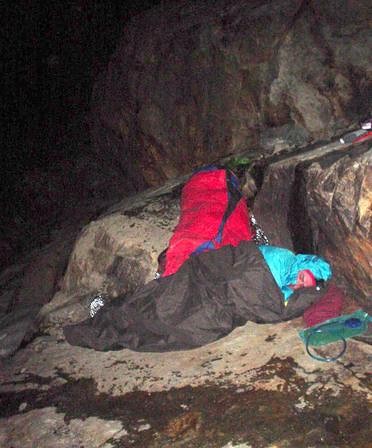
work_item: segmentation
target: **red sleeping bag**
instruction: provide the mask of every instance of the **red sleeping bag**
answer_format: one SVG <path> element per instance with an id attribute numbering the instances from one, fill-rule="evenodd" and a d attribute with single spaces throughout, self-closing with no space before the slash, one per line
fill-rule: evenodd
<path id="1" fill-rule="evenodd" d="M 176 272 L 190 255 L 217 248 L 227 245 L 237 246 L 242 240 L 250 240 L 254 237 L 250 225 L 248 209 L 245 200 L 241 195 L 236 177 L 229 170 L 214 168 L 208 168 L 195 174 L 184 186 L 181 197 L 181 210 L 179 222 L 170 241 L 166 254 L 165 268 L 163 276 L 167 276 Z"/>

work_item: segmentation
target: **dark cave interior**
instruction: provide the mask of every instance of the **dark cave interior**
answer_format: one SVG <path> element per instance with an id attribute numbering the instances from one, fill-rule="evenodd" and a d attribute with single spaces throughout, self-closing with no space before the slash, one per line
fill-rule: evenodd
<path id="1" fill-rule="evenodd" d="M 25 174 L 35 171 L 41 173 L 51 170 L 59 171 L 61 165 L 70 163 L 90 143 L 85 118 L 89 105 L 94 81 L 107 62 L 113 51 L 126 22 L 135 15 L 157 4 L 158 0 L 134 0 L 121 2 L 97 0 L 69 0 L 65 2 L 52 1 L 48 2 L 34 1 L 4 2 L 1 7 L 3 22 L 1 33 L 3 69 L 2 74 L 3 98 L 1 102 L 2 144 L 0 203 L 2 211 L 2 222 L 0 226 L 0 240 L 5 251 L 21 251 L 24 245 L 23 239 L 31 232 L 33 216 L 43 214 L 38 207 L 32 206 L 33 196 L 38 194 L 37 187 L 30 195 L 30 188 L 25 180 Z M 56 198 L 49 201 L 45 199 L 45 208 L 51 210 L 55 201 L 60 200 Z M 20 238 L 22 226 L 26 235 Z"/>
<path id="2" fill-rule="evenodd" d="M 14 180 L 23 171 L 30 168 L 46 166 L 53 159 L 67 156 L 66 151 L 74 151 L 73 147 L 65 147 L 63 154 L 58 144 L 76 120 L 82 120 L 82 116 L 88 107 L 93 83 L 97 75 L 104 67 L 113 50 L 125 22 L 134 15 L 151 7 L 159 2 L 151 0 L 144 1 L 136 0 L 119 2 L 111 1 L 98 1 L 71 0 L 66 2 L 46 2 L 36 1 L 16 3 L 4 2 L 2 14 L 4 21 L 1 34 L 3 45 L 3 83 L 5 96 L 2 102 L 2 115 L 5 125 L 4 144 L 12 149 L 4 151 L 3 166 L 3 176 L 8 177 L 9 181 Z"/>

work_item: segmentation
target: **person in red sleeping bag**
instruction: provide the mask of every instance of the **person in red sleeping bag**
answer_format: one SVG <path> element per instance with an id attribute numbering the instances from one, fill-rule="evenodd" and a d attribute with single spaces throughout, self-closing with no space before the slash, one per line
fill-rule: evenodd
<path id="1" fill-rule="evenodd" d="M 255 231 L 251 225 L 250 215 L 246 201 L 246 197 L 242 194 L 237 177 L 228 169 L 212 166 L 203 168 L 194 174 L 184 186 L 181 197 L 181 210 L 179 222 L 175 229 L 168 246 L 158 257 L 158 276 L 164 277 L 174 274 L 190 256 L 227 245 L 237 246 L 240 242 L 252 240 L 255 236 Z M 333 284 L 325 296 L 306 311 L 303 316 L 306 326 L 312 326 L 327 319 L 340 315 L 344 301 L 343 291 Z M 307 287 L 299 284 L 295 287 Z"/>

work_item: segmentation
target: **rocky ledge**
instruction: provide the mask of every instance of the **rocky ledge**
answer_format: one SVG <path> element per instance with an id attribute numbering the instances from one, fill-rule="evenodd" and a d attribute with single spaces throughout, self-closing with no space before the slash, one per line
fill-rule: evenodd
<path id="1" fill-rule="evenodd" d="M 2 366 L 0 446 L 17 448 L 80 447 L 190 447 L 319 447 L 323 446 L 352 447 L 368 446 L 369 436 L 368 414 L 369 386 L 368 373 L 372 350 L 368 344 L 351 340 L 346 354 L 339 362 L 327 364 L 311 360 L 297 334 L 302 322 L 295 321 L 275 325 L 260 325 L 248 323 L 221 340 L 199 349 L 173 353 L 137 353 L 126 350 L 115 352 L 99 352 L 71 346 L 53 336 L 41 335 Z"/>

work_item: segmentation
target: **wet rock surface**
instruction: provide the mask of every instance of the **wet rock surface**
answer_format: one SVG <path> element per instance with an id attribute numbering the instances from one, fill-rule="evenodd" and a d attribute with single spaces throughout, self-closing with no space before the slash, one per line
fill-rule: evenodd
<path id="1" fill-rule="evenodd" d="M 342 360 L 329 364 L 316 362 L 307 356 L 297 333 L 302 323 L 297 321 L 275 325 L 247 324 L 220 341 L 192 351 L 158 354 L 140 354 L 126 350 L 102 353 L 70 346 L 46 336 L 37 338 L 31 345 L 18 352 L 12 360 L 3 363 L 0 391 L 0 439 L 2 446 L 25 447 L 77 446 L 92 447 L 224 447 L 247 446 L 255 447 L 368 446 L 368 435 L 370 380 L 368 376 L 372 353 L 370 345 L 350 340 L 348 350 Z"/>

